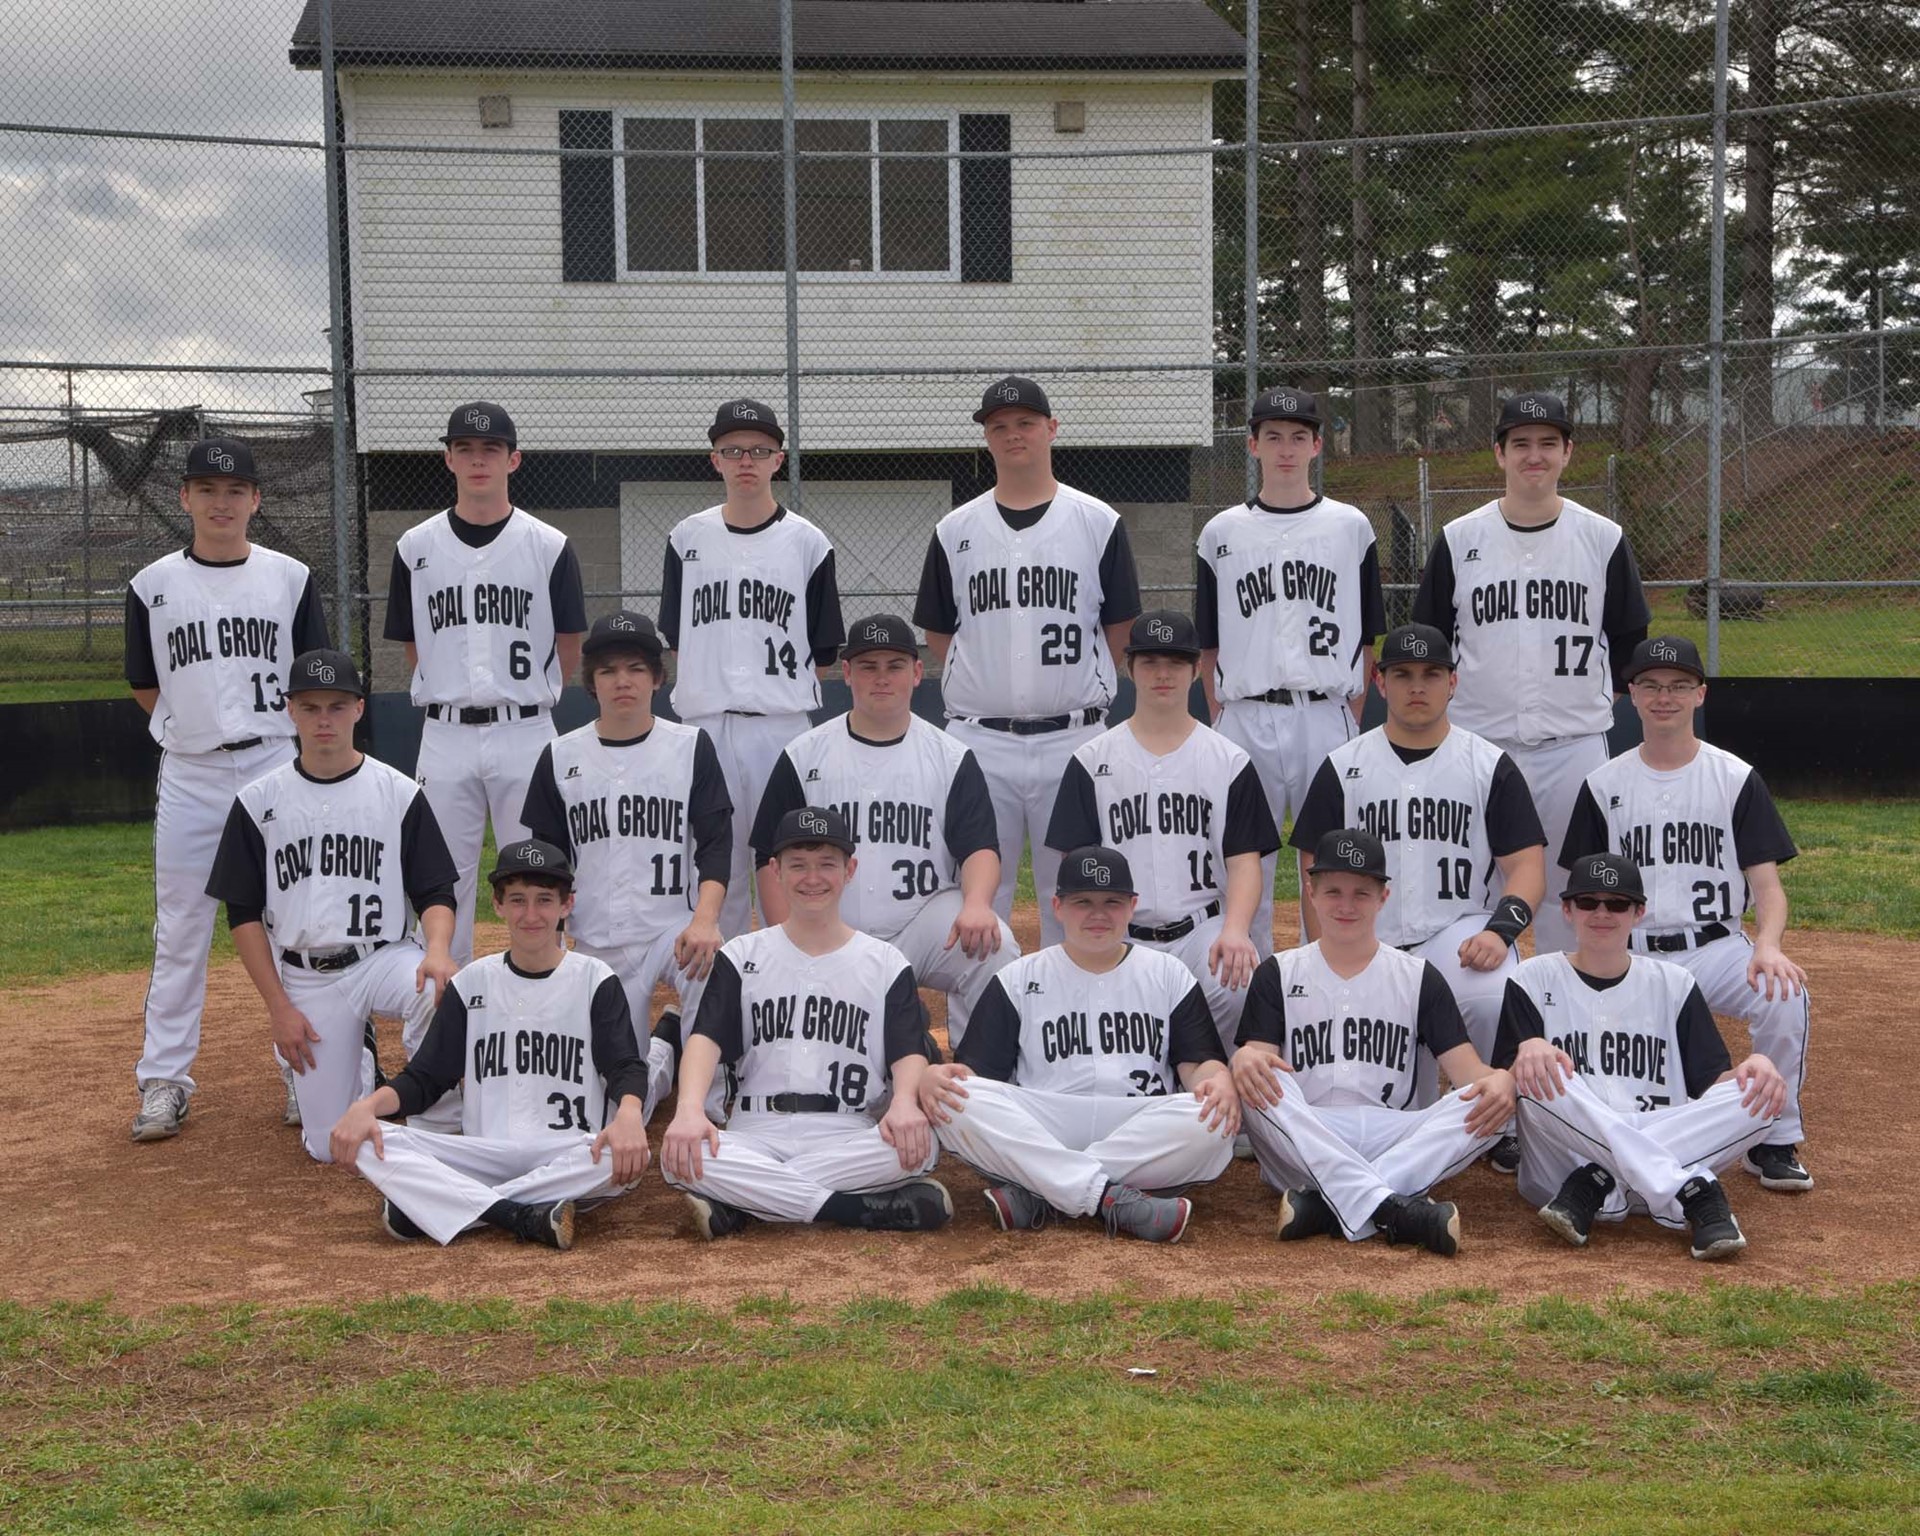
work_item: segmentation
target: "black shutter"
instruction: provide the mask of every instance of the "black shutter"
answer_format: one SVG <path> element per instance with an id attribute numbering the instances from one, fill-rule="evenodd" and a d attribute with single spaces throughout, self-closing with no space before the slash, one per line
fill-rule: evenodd
<path id="1" fill-rule="evenodd" d="M 1010 159 L 961 159 L 960 164 L 961 280 L 971 282 L 1012 282 L 1012 187 Z M 1005 156 L 1010 150 L 1010 117 L 1006 114 L 962 114 L 959 123 L 959 149 L 963 152 L 991 152 Z"/>
<path id="2" fill-rule="evenodd" d="M 560 162 L 562 264 L 563 281 L 607 283 L 616 279 L 614 176 L 611 112 L 563 110 L 559 114 L 559 145 L 564 150 L 608 150 L 608 157 L 562 156 Z"/>

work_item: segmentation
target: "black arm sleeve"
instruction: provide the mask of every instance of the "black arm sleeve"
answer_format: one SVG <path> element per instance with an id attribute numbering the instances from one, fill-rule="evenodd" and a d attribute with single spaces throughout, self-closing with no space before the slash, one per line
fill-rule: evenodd
<path id="1" fill-rule="evenodd" d="M 781 818 L 790 811 L 802 808 L 807 803 L 792 757 L 783 750 L 771 771 L 751 828 L 752 860 L 756 868 L 773 859 L 772 846 Z"/>
<path id="2" fill-rule="evenodd" d="M 940 537 L 936 533 L 930 537 L 921 577 L 913 618 L 914 623 L 931 632 L 950 635 L 958 631 L 960 618 L 952 583 L 950 564 Z"/>
<path id="3" fill-rule="evenodd" d="M 331 643 L 324 608 L 310 571 L 293 618 L 293 639 L 295 656 L 311 650 L 330 648 Z"/>
<path id="4" fill-rule="evenodd" d="M 1489 1064 L 1506 1071 L 1512 1068 L 1520 1046 L 1526 1039 L 1544 1038 L 1544 1021 L 1532 999 L 1516 982 L 1509 980 L 1505 988 L 1492 1059 Z"/>
<path id="5" fill-rule="evenodd" d="M 1276 957 L 1269 956 L 1257 966 L 1251 979 L 1235 1042 L 1241 1045 L 1259 1041 L 1283 1050 L 1285 1035 L 1283 985 Z"/>
<path id="6" fill-rule="evenodd" d="M 1417 1006 L 1420 1039 L 1436 1057 L 1462 1044 L 1471 1042 L 1453 993 L 1443 977 L 1431 963 L 1424 963 Z"/>
<path id="7" fill-rule="evenodd" d="M 388 1081 L 399 1099 L 399 1113 L 404 1116 L 417 1115 L 437 1102 L 463 1078 L 465 1069 L 468 1013 L 457 985 L 446 986 L 423 1039 L 403 1070 Z"/>
<path id="8" fill-rule="evenodd" d="M 1627 684 L 1623 674 L 1635 647 L 1648 636 L 1651 616 L 1631 545 L 1623 533 L 1608 564 L 1601 626 L 1608 639 L 1615 692 L 1626 692 Z"/>
<path id="9" fill-rule="evenodd" d="M 1584 781 L 1580 787 L 1556 861 L 1561 867 L 1570 869 L 1575 860 L 1588 855 L 1608 851 L 1609 834 L 1606 821 L 1589 784 Z M 1503 753 L 1501 763 L 1508 764 L 1510 760 Z M 1555 895 L 1550 889 L 1547 896 L 1552 899 Z"/>
<path id="10" fill-rule="evenodd" d="M 1798 850 L 1759 772 L 1750 770 L 1735 803 L 1732 819 L 1736 857 L 1742 870 L 1764 863 L 1784 863 L 1797 856 Z"/>
<path id="11" fill-rule="evenodd" d="M 1695 984 L 1683 1006 L 1676 1023 L 1686 1093 L 1689 1099 L 1697 1099 L 1721 1076 L 1732 1068 L 1732 1060 L 1709 1007 L 1699 987 Z"/>
<path id="12" fill-rule="evenodd" d="M 644 1102 L 648 1083 L 647 1067 L 637 1048 L 624 986 L 617 975 L 609 975 L 594 992 L 590 1010 L 592 1051 L 595 1070 L 603 1078 L 609 1110 L 617 1109 L 622 1099 L 631 1096 Z"/>
<path id="13" fill-rule="evenodd" d="M 1100 561 L 1099 569 L 1102 591 L 1100 622 L 1103 626 L 1131 621 L 1143 611 L 1136 566 L 1125 521 L 1117 518 Z"/>
<path id="14" fill-rule="evenodd" d="M 548 588 L 555 635 L 583 634 L 589 627 L 585 611 L 584 586 L 579 559 L 570 539 L 563 543 L 561 551 L 549 575 Z"/>
<path id="15" fill-rule="evenodd" d="M 1245 853 L 1257 853 L 1263 857 L 1280 849 L 1281 841 L 1262 782 L 1250 759 L 1236 775 L 1229 787 L 1222 841 L 1223 856 L 1230 857 Z"/>
<path id="16" fill-rule="evenodd" d="M 411 605 L 411 579 L 397 546 L 391 563 L 383 637 L 392 641 L 411 642 L 416 639 L 415 623 Z"/>
<path id="17" fill-rule="evenodd" d="M 1175 1006 L 1169 1021 L 1169 1055 L 1173 1065 L 1199 1065 L 1206 1062 L 1226 1062 L 1218 1031 L 1202 991 L 1196 981 Z"/>
<path id="18" fill-rule="evenodd" d="M 566 853 L 571 864 L 577 854 L 572 841 L 564 801 L 558 789 L 553 767 L 551 744 L 543 748 L 530 779 L 520 818 L 530 836 L 550 843 Z"/>
<path id="19" fill-rule="evenodd" d="M 905 1057 L 927 1055 L 930 1049 L 927 1031 L 928 1020 L 911 965 L 904 965 L 889 988 L 885 998 L 884 1039 L 885 1057 L 889 1067 Z"/>
<path id="20" fill-rule="evenodd" d="M 1508 755 L 1503 752 L 1497 761 L 1489 788 L 1486 815 L 1489 849 L 1494 856 L 1501 857 L 1535 846 L 1545 846 L 1547 839 L 1529 788 L 1523 775 Z"/>
<path id="21" fill-rule="evenodd" d="M 710 737 L 702 730 L 696 743 L 689 800 L 689 824 L 694 838 L 694 862 L 698 880 L 728 884 L 734 835 L 732 802 L 722 767 Z"/>
<path id="22" fill-rule="evenodd" d="M 1359 575 L 1362 610 L 1361 641 L 1368 646 L 1387 630 L 1383 587 L 1376 541 L 1370 540 L 1362 560 Z"/>
<path id="23" fill-rule="evenodd" d="M 1337 770 L 1329 758 L 1322 761 L 1295 816 L 1289 839 L 1290 846 L 1312 853 L 1322 835 L 1346 826 L 1346 799 Z"/>
<path id="24" fill-rule="evenodd" d="M 1453 640 L 1457 640 L 1455 579 L 1449 546 L 1443 531 L 1436 534 L 1411 610 L 1412 622 L 1431 625 Z"/>
<path id="25" fill-rule="evenodd" d="M 1004 1082 L 1011 1080 L 1017 1067 L 1020 1033 L 1020 1017 L 998 976 L 989 982 L 973 1010 L 961 1043 L 955 1052 L 955 1060 L 982 1077 Z"/>
<path id="26" fill-rule="evenodd" d="M 744 1053 L 742 990 L 740 976 L 731 959 L 723 951 L 716 956 L 690 1033 L 716 1041 L 723 1064 L 737 1062 Z"/>
<path id="27" fill-rule="evenodd" d="M 682 564 L 680 556 L 670 537 L 664 548 L 660 606 L 658 628 L 669 650 L 678 650 L 682 581 Z"/>
<path id="28" fill-rule="evenodd" d="M 1046 847 L 1063 853 L 1102 842 L 1097 799 L 1093 784 L 1084 764 L 1077 755 L 1068 760 L 1057 791 L 1045 838 Z"/>
<path id="29" fill-rule="evenodd" d="M 982 771 L 970 749 L 963 756 L 948 789 L 944 819 L 944 833 L 949 853 L 958 866 L 973 854 L 984 849 L 998 850 L 999 844 L 996 820 L 990 793 Z"/>
<path id="30" fill-rule="evenodd" d="M 267 903 L 267 871 L 264 837 L 237 797 L 230 807 L 206 887 L 206 894 L 218 901 L 262 911 Z"/>
<path id="31" fill-rule="evenodd" d="M 151 635 L 147 607 L 130 584 L 127 589 L 124 618 L 123 673 L 128 684 L 135 689 L 155 689 L 159 687 L 159 678 L 151 644 Z"/>
<path id="32" fill-rule="evenodd" d="M 836 553 L 830 548 L 811 575 L 807 585 L 807 605 L 809 620 L 808 642 L 814 666 L 832 665 L 846 636 L 840 596 L 837 584 Z"/>
<path id="33" fill-rule="evenodd" d="M 1217 576 L 1203 555 L 1196 549 L 1195 562 L 1195 592 L 1193 612 L 1198 641 L 1203 649 L 1217 649 L 1219 645 L 1218 601 Z"/>
<path id="34" fill-rule="evenodd" d="M 454 862 L 423 791 L 417 791 L 403 819 L 400 851 L 403 881 L 415 912 L 420 915 L 433 906 L 455 907 L 455 890 L 459 877 Z"/>

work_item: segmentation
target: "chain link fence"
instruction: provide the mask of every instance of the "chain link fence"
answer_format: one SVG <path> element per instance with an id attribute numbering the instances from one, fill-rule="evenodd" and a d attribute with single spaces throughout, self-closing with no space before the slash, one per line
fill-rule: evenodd
<path id="1" fill-rule="evenodd" d="M 175 488 L 187 441 L 229 431 L 258 444 L 265 487 L 258 538 L 306 559 L 379 688 L 405 686 L 398 648 L 380 641 L 393 540 L 453 499 L 437 441 L 453 404 L 482 396 L 512 410 L 525 454 L 513 495 L 575 539 L 594 612 L 656 605 L 666 529 L 721 496 L 703 435 L 718 401 L 747 394 L 770 402 L 790 427 L 783 495 L 833 536 L 847 610 L 910 609 L 932 523 L 993 481 L 972 409 L 994 375 L 1039 378 L 1060 420 L 1056 472 L 1127 517 L 1149 603 L 1188 604 L 1197 528 L 1249 489 L 1243 421 L 1249 391 L 1283 381 L 1323 392 L 1329 422 L 1319 481 L 1372 516 L 1394 607 L 1405 606 L 1438 527 L 1500 493 L 1490 434 L 1499 398 L 1524 386 L 1564 394 L 1579 428 L 1566 493 L 1627 526 L 1664 626 L 1696 635 L 1724 674 L 1920 674 L 1920 5 L 1798 1 L 1296 0 L 1292 3 L 795 0 L 719 8 L 653 0 L 452 8 L 425 0 L 168 0 L 137 15 L 94 1 L 48 11 L 0 1 L 15 42 L 0 69 L 0 513 L 10 555 L 0 587 L 5 698 L 118 693 L 120 600 L 128 574 L 186 537 Z"/>

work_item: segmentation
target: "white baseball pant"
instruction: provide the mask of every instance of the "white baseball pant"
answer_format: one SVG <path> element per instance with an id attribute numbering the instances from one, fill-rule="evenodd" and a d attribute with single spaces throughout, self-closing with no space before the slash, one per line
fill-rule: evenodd
<path id="1" fill-rule="evenodd" d="M 1172 955 L 1183 963 L 1201 988 L 1227 1056 L 1232 1055 L 1247 994 L 1246 989 L 1229 989 L 1208 967 L 1208 952 L 1224 927 L 1224 913 L 1198 921 L 1194 929 L 1180 938 L 1162 942 L 1134 939 L 1131 943 Z"/>
<path id="2" fill-rule="evenodd" d="M 478 877 L 485 833 L 490 813 L 497 848 L 529 836 L 521 820 L 528 784 L 542 750 L 556 737 L 550 712 L 481 726 L 424 718 L 416 774 L 458 871 L 455 929 L 450 950 L 456 962 L 464 966 L 474 958 L 473 932 Z"/>
<path id="3" fill-rule="evenodd" d="M 1589 736 L 1570 737 L 1535 746 L 1510 743 L 1497 743 L 1512 759 L 1526 781 L 1546 837 L 1546 893 L 1532 924 L 1536 954 L 1571 950 L 1574 946 L 1572 927 L 1561 915 L 1559 892 L 1564 888 L 1566 871 L 1558 862 L 1577 796 L 1587 777 L 1609 760 L 1606 735 L 1602 733 Z M 1495 900 L 1503 893 L 1504 882 L 1496 871 L 1491 893 Z"/>
<path id="4" fill-rule="evenodd" d="M 575 941 L 574 948 L 581 954 L 604 961 L 620 979 L 627 997 L 636 1046 L 647 1063 L 648 1084 L 644 1102 L 645 1119 L 651 1121 L 655 1109 L 672 1088 L 675 1078 L 675 1050 L 664 1040 L 652 1040 L 653 994 L 662 981 L 675 988 L 684 1028 L 688 1027 L 697 1010 L 706 981 L 688 978 L 674 959 L 674 944 L 684 925 L 626 945 L 599 947 Z M 714 1092 L 708 1100 L 709 1112 L 717 1122 L 724 1118 L 725 1074 L 716 1072 Z"/>
<path id="5" fill-rule="evenodd" d="M 1536 1209 L 1555 1199 L 1568 1176 L 1587 1163 L 1599 1164 L 1618 1181 L 1598 1214 L 1599 1220 L 1620 1221 L 1634 1208 L 1643 1208 L 1660 1225 L 1683 1230 L 1688 1224 L 1677 1193 L 1692 1177 L 1708 1177 L 1739 1160 L 1750 1147 L 1768 1141 L 1776 1120 L 1750 1114 L 1741 1102 L 1742 1089 L 1732 1080 L 1716 1084 L 1695 1100 L 1645 1112 L 1624 1112 L 1609 1105 L 1575 1075 L 1562 1095 L 1548 1101 L 1521 1096 L 1517 1115 L 1521 1157 L 1517 1173 L 1518 1193 Z"/>
<path id="6" fill-rule="evenodd" d="M 967 1097 L 938 1132 L 940 1145 L 994 1181 L 1019 1183 L 1068 1216 L 1093 1216 L 1109 1182 L 1151 1191 L 1171 1191 L 1217 1179 L 1232 1159 L 1232 1138 L 1206 1126 L 1198 1099 L 1191 1092 L 1151 1097 L 1108 1097 L 1040 1091 L 975 1075 L 963 1080 Z"/>
<path id="7" fill-rule="evenodd" d="M 724 938 L 736 937 L 752 928 L 754 861 L 751 839 L 752 827 L 772 771 L 785 747 L 811 726 L 810 717 L 804 713 L 754 715 L 729 712 L 688 718 L 682 723 L 704 729 L 712 740 L 733 808 L 733 838 L 730 870 L 719 925 Z"/>
<path id="8" fill-rule="evenodd" d="M 1001 857 L 1000 878 L 993 905 L 1003 920 L 1010 919 L 1023 849 L 1031 842 L 1032 872 L 1040 917 L 1042 947 L 1062 942 L 1063 932 L 1052 911 L 1051 900 L 1057 884 L 1062 852 L 1046 847 L 1045 837 L 1066 765 L 1078 748 L 1101 733 L 1104 722 L 1036 735 L 1022 735 L 985 728 L 969 720 L 952 719 L 947 730 L 973 751 L 988 787 L 994 811 Z"/>
<path id="9" fill-rule="evenodd" d="M 1492 971 L 1476 971 L 1462 965 L 1457 954 L 1461 945 L 1483 930 L 1490 914 L 1482 912 L 1462 917 L 1421 942 L 1404 946 L 1405 951 L 1426 960 L 1438 970 L 1452 992 L 1474 1047 L 1483 1062 L 1491 1062 L 1507 981 L 1517 968 L 1518 957 L 1510 945 L 1501 964 Z M 1427 1107 L 1438 1099 L 1438 1070 L 1432 1054 L 1423 1047 L 1417 1057 L 1415 1107 Z"/>
<path id="10" fill-rule="evenodd" d="M 1276 828 L 1284 834 L 1288 817 L 1298 811 L 1322 762 L 1332 751 L 1353 738 L 1359 731 L 1347 699 L 1312 700 L 1301 694 L 1289 705 L 1253 699 L 1226 700 L 1216 729 L 1247 751 L 1265 790 Z M 1279 857 L 1296 858 L 1296 852 L 1286 847 L 1262 860 L 1263 880 L 1262 896 L 1251 923 L 1251 936 L 1262 958 L 1274 952 L 1273 890 Z"/>
<path id="11" fill-rule="evenodd" d="M 957 941 L 949 949 L 947 939 L 964 903 L 958 887 L 936 893 L 894 934 L 875 934 L 900 950 L 910 962 L 918 985 L 948 994 L 947 1025 L 949 1048 L 957 1048 L 964 1035 L 971 1011 L 993 976 L 1022 953 L 1006 920 L 1000 922 L 1000 946 L 994 953 L 978 958 L 969 958 Z"/>
<path id="12" fill-rule="evenodd" d="M 668 1184 L 774 1222 L 810 1222 L 833 1193 L 873 1193 L 892 1188 L 928 1173 L 936 1164 L 939 1149 L 936 1143 L 920 1167 L 903 1168 L 897 1151 L 882 1139 L 876 1118 L 836 1112 L 786 1114 L 756 1111 L 736 1114 L 720 1134 L 719 1152 L 702 1151 L 702 1176 L 686 1182 L 662 1170 Z"/>
<path id="13" fill-rule="evenodd" d="M 137 1085 L 168 1081 L 193 1092 L 191 1068 L 199 1046 L 210 946 L 220 904 L 205 892 L 227 817 L 240 788 L 294 757 L 292 740 L 271 738 L 241 752 L 163 753 L 159 767 L 154 835 L 154 961 L 144 1007 L 144 1042 L 136 1070 Z"/>
<path id="14" fill-rule="evenodd" d="M 529 1142 L 423 1131 L 407 1126 L 382 1126 L 385 1158 L 377 1157 L 371 1142 L 361 1145 L 355 1168 L 433 1239 L 444 1246 L 462 1232 L 478 1226 L 480 1214 L 502 1199 L 533 1203 L 600 1200 L 627 1192 L 612 1182 L 613 1153 L 604 1150 L 597 1164 L 591 1156 L 592 1134 Z"/>

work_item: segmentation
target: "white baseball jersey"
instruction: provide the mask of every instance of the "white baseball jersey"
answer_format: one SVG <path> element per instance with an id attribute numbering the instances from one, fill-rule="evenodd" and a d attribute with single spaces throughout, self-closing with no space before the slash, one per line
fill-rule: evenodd
<path id="1" fill-rule="evenodd" d="M 1470 1040 L 1447 983 L 1428 962 L 1382 943 L 1365 969 L 1352 978 L 1342 977 L 1327 965 L 1317 941 L 1267 958 L 1255 969 L 1241 1021 L 1238 1042 L 1262 1041 L 1276 1047 L 1295 1072 L 1286 1082 L 1298 1083 L 1307 1102 L 1319 1105 L 1370 1105 L 1404 1109 L 1414 1102 L 1417 1049 L 1424 1046 L 1436 1057 Z"/>
<path id="2" fill-rule="evenodd" d="M 1454 723 L 1498 742 L 1533 745 L 1559 738 L 1603 734 L 1612 725 L 1616 672 L 1646 629 L 1649 614 L 1630 546 L 1618 524 L 1569 500 L 1554 523 L 1531 529 L 1514 528 L 1495 500 L 1449 523 L 1437 537 L 1414 605 L 1413 618 L 1451 635 L 1459 682 L 1449 713 Z"/>
<path id="3" fill-rule="evenodd" d="M 722 1062 L 737 1065 L 740 1111 L 759 1112 L 776 1096 L 794 1094 L 819 1100 L 816 1109 L 868 1115 L 887 1096 L 892 1062 L 928 1051 L 925 1015 L 911 966 L 899 951 L 886 942 L 856 931 L 842 948 L 822 956 L 808 955 L 791 943 L 781 925 L 746 933 L 726 942 L 716 959 L 694 1022 L 694 1032 L 718 1043 Z"/>
<path id="4" fill-rule="evenodd" d="M 972 753 L 953 736 L 914 716 L 904 736 L 888 743 L 855 736 L 849 716 L 841 716 L 803 734 L 789 744 L 774 765 L 752 829 L 755 866 L 767 863 L 780 820 L 787 811 L 808 805 L 839 810 L 854 836 L 858 863 L 840 908 L 849 925 L 886 939 L 898 934 L 933 895 L 957 887 L 960 867 L 974 852 L 999 846 L 988 785 Z"/>
<path id="5" fill-rule="evenodd" d="M 1127 722 L 1082 745 L 1067 763 L 1045 841 L 1062 854 L 1095 843 L 1126 853 L 1139 897 L 1134 923 L 1155 927 L 1204 914 L 1224 897 L 1227 858 L 1246 852 L 1264 856 L 1277 850 L 1280 841 L 1263 786 L 1247 752 L 1218 732 L 1197 723 L 1178 749 L 1157 757 L 1142 745 Z"/>
<path id="6" fill-rule="evenodd" d="M 552 707 L 565 685 L 557 658 L 556 635 L 586 630 L 578 560 L 565 534 L 526 512 L 515 508 L 504 522 L 483 527 L 457 520 L 453 510 L 410 528 L 396 543 L 384 637 L 414 643 L 419 661 L 410 683 L 413 703 L 479 707 L 504 705 Z"/>
<path id="7" fill-rule="evenodd" d="M 1276 688 L 1323 693 L 1341 700 L 1362 692 L 1366 683 L 1363 655 L 1375 636 L 1385 631 L 1384 603 L 1374 531 L 1365 514 L 1352 505 L 1322 497 L 1300 510 L 1271 509 L 1256 500 L 1223 509 L 1210 519 L 1197 540 L 1195 618 L 1202 646 L 1218 650 L 1218 689 L 1221 699 L 1256 697 Z"/>
<path id="8" fill-rule="evenodd" d="M 1124 524 L 1112 506 L 1061 484 L 1051 502 L 1031 521 L 1026 513 L 1004 514 L 990 491 L 956 508 L 939 522 L 930 542 L 913 619 L 925 629 L 952 637 L 941 681 L 945 713 L 956 718 L 1043 717 L 1110 704 L 1115 692 L 1115 663 L 1106 646 L 1103 625 L 1132 621 L 1140 612 L 1138 581 Z"/>
<path id="9" fill-rule="evenodd" d="M 1464 916 L 1491 910 L 1495 859 L 1547 841 L 1523 775 L 1504 752 L 1479 736 L 1454 725 L 1437 749 L 1397 749 L 1381 726 L 1333 750 L 1318 770 L 1291 832 L 1291 845 L 1311 853 L 1325 832 L 1359 826 L 1379 838 L 1385 849 L 1392 892 L 1377 921 L 1377 938 L 1398 947 L 1421 943 Z"/>
<path id="10" fill-rule="evenodd" d="M 820 706 L 816 666 L 832 663 L 844 638 L 833 549 L 826 535 L 807 519 L 781 506 L 767 522 L 748 530 L 729 527 L 718 505 L 683 520 L 671 532 L 665 549 L 659 629 L 678 658 L 672 705 L 682 719 L 733 711 L 766 715 L 804 713 Z"/>
<path id="11" fill-rule="evenodd" d="M 705 880 L 727 883 L 732 840 L 732 806 L 713 742 L 698 728 L 657 718 L 644 738 L 606 742 L 591 723 L 556 739 L 543 749 L 529 784 L 522 819 L 529 833 L 566 851 L 575 873 L 575 907 L 567 926 L 578 940 L 599 949 L 642 942 L 685 925 Z"/>
<path id="12" fill-rule="evenodd" d="M 1223 1060 L 1218 1036 L 1201 990 L 1183 962 L 1168 954 L 1130 943 L 1116 967 L 1098 975 L 1080 968 L 1059 945 L 1013 960 L 990 982 L 974 1012 L 955 1059 L 983 1076 L 1043 1092 L 1109 1097 L 1154 1097 L 1181 1092 L 1177 1066 Z"/>
<path id="13" fill-rule="evenodd" d="M 291 738 L 295 735 L 281 687 L 297 654 L 329 645 L 324 616 L 307 566 L 288 556 L 256 545 L 242 561 L 209 564 L 185 549 L 152 562 L 130 580 L 126 602 L 125 675 L 132 688 L 160 690 L 149 724 L 150 735 L 168 752 L 200 753 L 252 738 Z"/>
<path id="14" fill-rule="evenodd" d="M 1564 866 L 1589 853 L 1619 852 L 1642 868 L 1649 906 L 1637 933 L 1672 933 L 1714 923 L 1737 926 L 1752 900 L 1743 871 L 1761 863 L 1783 863 L 1797 855 L 1796 848 L 1760 775 L 1740 758 L 1702 742 L 1691 762 L 1679 770 L 1657 771 L 1647 766 L 1637 748 L 1619 755 L 1588 776 L 1577 797 L 1560 859 Z"/>

